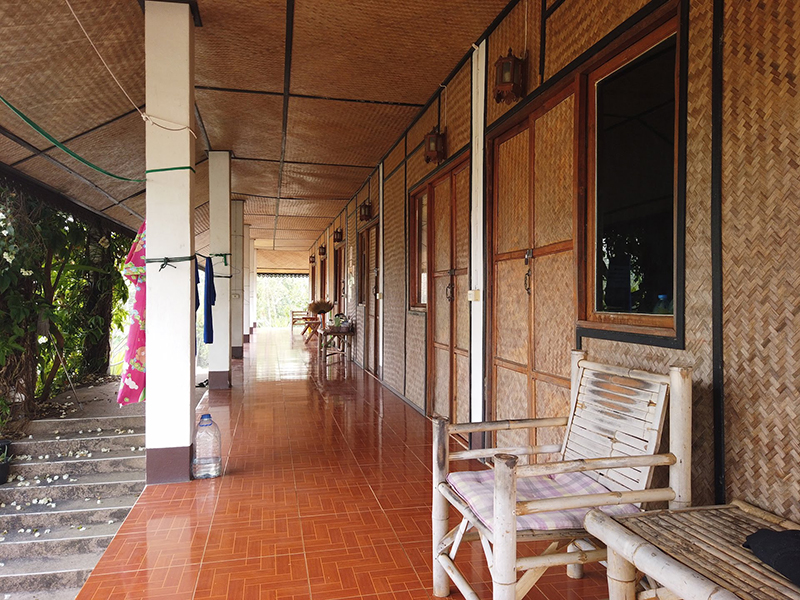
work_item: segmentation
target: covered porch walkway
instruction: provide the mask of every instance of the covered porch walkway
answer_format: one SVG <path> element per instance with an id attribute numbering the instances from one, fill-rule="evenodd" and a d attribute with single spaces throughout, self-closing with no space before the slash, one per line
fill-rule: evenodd
<path id="1" fill-rule="evenodd" d="M 233 389 L 209 392 L 210 410 L 223 431 L 224 476 L 220 479 L 148 486 L 84 587 L 78 599 L 159 598 L 163 599 L 290 598 L 336 599 L 355 598 L 430 598 L 431 429 L 428 420 L 352 363 L 346 368 L 340 360 L 328 367 L 318 361 L 317 353 L 288 330 L 262 330 L 255 333 L 235 374 Z M 604 569 L 590 565 L 583 580 L 569 580 L 562 569 L 553 569 L 526 598 L 537 600 L 596 600 L 607 597 Z M 471 580 L 486 582 L 478 591 L 483 598 L 492 595 L 489 573 L 482 572 L 477 547 Z"/>

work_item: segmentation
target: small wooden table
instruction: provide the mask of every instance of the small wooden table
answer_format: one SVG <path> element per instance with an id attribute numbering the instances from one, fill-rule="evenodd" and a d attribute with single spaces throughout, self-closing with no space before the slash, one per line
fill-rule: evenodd
<path id="1" fill-rule="evenodd" d="M 775 530 L 800 529 L 800 526 L 740 501 L 728 505 L 699 507 L 680 510 L 660 510 L 612 518 L 596 509 L 587 514 L 584 524 L 587 531 L 608 546 L 608 566 L 609 600 L 683 599 L 688 600 L 800 600 L 800 588 L 762 562 L 749 550 L 742 547 L 746 537 L 762 527 Z M 663 587 L 636 593 L 636 568 L 656 581 Z"/>
<path id="2" fill-rule="evenodd" d="M 350 358 L 349 353 L 351 346 L 351 339 L 354 334 L 353 330 L 342 331 L 325 329 L 320 332 L 320 349 L 324 354 L 325 358 L 332 355 L 342 355 L 347 360 Z"/>

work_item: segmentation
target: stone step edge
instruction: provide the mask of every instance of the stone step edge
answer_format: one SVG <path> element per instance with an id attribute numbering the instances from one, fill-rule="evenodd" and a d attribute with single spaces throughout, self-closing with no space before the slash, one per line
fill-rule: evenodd
<path id="1" fill-rule="evenodd" d="M 83 535 L 71 537 L 42 537 L 31 540 L 16 540 L 0 542 L 0 549 L 6 546 L 19 546 L 29 544 L 39 544 L 47 542 L 58 542 L 65 541 L 69 542 L 87 539 L 115 538 L 116 533 L 105 533 L 107 534 L 89 535 Z M 0 570 L 0 577 L 2 576 L 2 572 Z"/>

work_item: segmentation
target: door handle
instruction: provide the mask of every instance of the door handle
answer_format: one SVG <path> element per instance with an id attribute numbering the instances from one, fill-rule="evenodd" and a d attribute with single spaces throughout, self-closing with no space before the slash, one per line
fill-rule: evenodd
<path id="1" fill-rule="evenodd" d="M 529 268 L 524 277 L 524 287 L 528 295 L 532 294 L 531 293 L 531 271 Z"/>
<path id="2" fill-rule="evenodd" d="M 454 293 L 455 287 L 453 283 L 450 283 L 446 288 L 446 298 L 449 302 L 453 302 L 454 300 Z"/>

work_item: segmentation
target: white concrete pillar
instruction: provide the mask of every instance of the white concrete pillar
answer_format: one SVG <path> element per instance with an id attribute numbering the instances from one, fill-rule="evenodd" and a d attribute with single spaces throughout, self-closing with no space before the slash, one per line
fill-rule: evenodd
<path id="1" fill-rule="evenodd" d="M 251 285 L 250 264 L 251 260 L 250 247 L 250 225 L 244 223 L 243 230 L 243 319 L 241 325 L 244 343 L 249 343 L 250 325 L 250 301 Z"/>
<path id="2" fill-rule="evenodd" d="M 243 332 L 242 328 L 243 318 L 243 303 L 244 289 L 243 266 L 243 209 L 244 201 L 232 200 L 231 205 L 231 267 L 232 271 L 231 286 L 231 337 L 232 359 L 243 359 Z"/>
<path id="3" fill-rule="evenodd" d="M 258 272 L 257 257 L 257 251 L 255 247 L 255 239 L 251 239 L 250 243 L 251 259 L 250 263 L 251 267 L 251 299 L 250 303 L 251 309 L 251 334 L 252 334 L 257 325 L 257 277 Z"/>
<path id="4" fill-rule="evenodd" d="M 209 156 L 209 197 L 210 239 L 209 252 L 212 256 L 215 277 L 216 303 L 212 309 L 214 332 L 214 341 L 209 347 L 209 389 L 226 389 L 230 387 L 231 356 L 231 337 L 230 316 L 231 304 L 230 255 L 224 258 L 213 256 L 215 254 L 231 254 L 231 210 L 230 187 L 230 151 L 210 151 Z"/>
<path id="5" fill-rule="evenodd" d="M 485 301 L 485 275 L 484 268 L 487 246 L 484 240 L 484 227 L 486 216 L 484 196 L 485 142 L 486 62 L 487 44 L 485 39 L 472 54 L 472 141 L 471 164 L 471 267 L 470 279 L 472 292 L 470 346 L 471 374 L 471 421 L 476 422 L 484 421 L 485 409 L 484 361 Z"/>
<path id="6" fill-rule="evenodd" d="M 174 129 L 169 130 L 151 125 L 146 126 L 146 163 L 147 259 L 194 256 L 194 212 L 191 201 L 194 176 L 194 140 L 188 128 L 194 129 L 194 112 L 193 23 L 189 5 L 169 2 L 147 1 L 145 5 L 146 99 L 147 112 Z M 188 481 L 190 477 L 194 421 L 195 363 L 195 299 L 194 260 L 184 260 L 163 268 L 160 262 L 148 263 L 146 276 L 147 296 L 147 390 L 146 415 L 147 479 L 148 484 Z"/>

